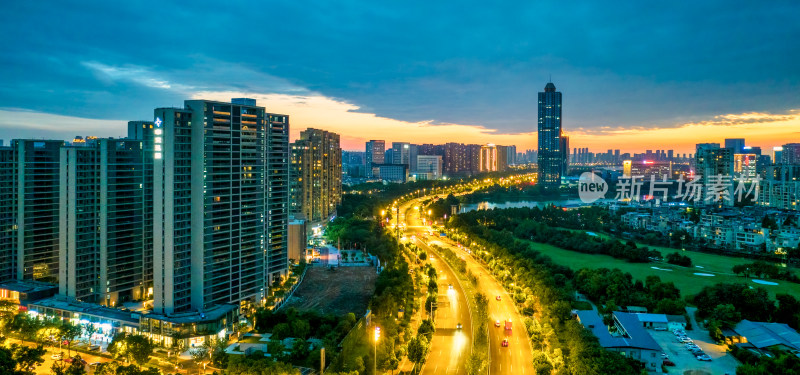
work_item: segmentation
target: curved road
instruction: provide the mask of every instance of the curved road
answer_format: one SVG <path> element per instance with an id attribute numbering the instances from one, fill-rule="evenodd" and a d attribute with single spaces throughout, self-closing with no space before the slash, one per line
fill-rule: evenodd
<path id="1" fill-rule="evenodd" d="M 464 292 L 451 268 L 431 249 L 423 243 L 422 247 L 431 257 L 431 263 L 438 273 L 438 288 L 437 309 L 434 313 L 434 321 L 436 329 L 430 344 L 430 352 L 421 374 L 426 375 L 467 375 L 466 365 L 471 349 L 472 338 L 471 325 L 471 319 Z M 400 222 L 403 223 L 412 216 L 413 206 L 410 202 L 401 206 Z M 407 226 L 407 234 L 419 237 L 425 231 L 420 227 Z M 461 324 L 463 328 L 458 330 L 457 324 Z M 452 289 L 448 286 L 452 284 Z"/>
<path id="2" fill-rule="evenodd" d="M 514 306 L 510 296 L 496 279 L 490 274 L 486 268 L 470 255 L 463 247 L 459 248 L 456 243 L 447 238 L 438 236 L 431 239 L 427 244 L 434 244 L 449 248 L 465 260 L 469 271 L 478 276 L 478 285 L 477 289 L 485 294 L 489 300 L 489 311 L 490 325 L 489 329 L 490 347 L 490 355 L 489 374 L 536 374 L 532 362 L 532 345 L 522 323 L 522 317 Z M 417 214 L 415 225 L 407 227 L 407 231 L 417 233 L 431 231 L 430 226 L 423 226 Z M 508 331 L 503 328 L 505 320 L 510 320 L 512 324 L 512 330 Z M 501 344 L 504 339 L 508 339 L 509 345 L 505 348 Z M 400 220 L 416 219 L 407 215 Z M 411 201 L 408 205 L 418 205 L 419 201 Z M 501 327 L 495 327 L 495 321 L 500 321 Z M 500 296 L 500 301 L 496 300 L 497 296 Z"/>

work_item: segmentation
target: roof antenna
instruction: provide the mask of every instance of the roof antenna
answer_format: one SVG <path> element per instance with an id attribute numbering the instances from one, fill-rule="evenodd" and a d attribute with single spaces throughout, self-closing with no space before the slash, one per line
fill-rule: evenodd
<path id="1" fill-rule="evenodd" d="M 550 74 L 549 82 L 552 83 L 552 74 Z"/>

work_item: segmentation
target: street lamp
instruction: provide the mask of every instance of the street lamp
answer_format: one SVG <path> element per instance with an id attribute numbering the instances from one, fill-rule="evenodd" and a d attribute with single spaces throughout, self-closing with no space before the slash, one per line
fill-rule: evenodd
<path id="1" fill-rule="evenodd" d="M 376 326 L 375 328 L 374 335 L 374 369 L 373 374 L 377 374 L 377 343 L 380 337 L 380 327 Z"/>

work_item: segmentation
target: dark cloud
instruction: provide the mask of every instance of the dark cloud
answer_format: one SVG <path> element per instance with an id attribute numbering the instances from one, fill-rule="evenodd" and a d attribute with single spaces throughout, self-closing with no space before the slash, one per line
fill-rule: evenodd
<path id="1" fill-rule="evenodd" d="M 798 2 L 705 2 L 623 5 L 606 2 L 582 2 L 569 5 L 526 1 L 505 3 L 420 1 L 391 6 L 375 1 L 333 2 L 329 1 L 273 3 L 201 1 L 171 4 L 160 2 L 42 2 L 11 0 L 0 14 L 0 29 L 6 52 L 0 55 L 0 105 L 71 116 L 107 119 L 148 118 L 156 106 L 179 105 L 193 90 L 298 93 L 316 92 L 359 105 L 363 111 L 402 120 L 478 124 L 508 132 L 530 131 L 535 126 L 536 96 L 550 76 L 564 95 L 564 125 L 585 128 L 681 125 L 689 119 L 728 113 L 757 112 L 780 113 L 799 106 L 800 78 L 800 24 L 796 19 L 800 9 Z"/>

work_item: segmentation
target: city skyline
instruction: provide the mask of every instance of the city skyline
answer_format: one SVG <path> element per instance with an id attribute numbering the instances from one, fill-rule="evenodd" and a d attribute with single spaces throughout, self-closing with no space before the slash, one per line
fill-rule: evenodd
<path id="1" fill-rule="evenodd" d="M 146 11 L 147 4 L 125 4 L 113 10 L 131 17 L 119 18 L 101 16 L 111 10 L 101 6 L 76 9 L 55 4 L 40 10 L 36 4 L 13 3 L 1 18 L 4 35 L 17 35 L 9 44 L 17 53 L 6 56 L 0 65 L 0 76 L 6 84 L 0 91 L 0 139 L 29 138 L 46 130 L 53 138 L 69 140 L 75 135 L 124 136 L 128 120 L 148 120 L 150 108 L 168 103 L 179 107 L 183 99 L 226 100 L 232 97 L 253 97 L 270 111 L 293 115 L 292 141 L 298 138 L 300 129 L 312 127 L 342 134 L 342 149 L 357 150 L 370 138 L 391 142 L 439 143 L 445 139 L 462 143 L 515 145 L 524 150 L 536 145 L 536 91 L 550 76 L 572 100 L 565 109 L 564 130 L 572 145 L 599 151 L 611 146 L 629 152 L 670 143 L 677 152 L 690 152 L 695 142 L 715 142 L 724 137 L 745 137 L 753 145 L 767 149 L 800 137 L 800 103 L 797 99 L 800 76 L 792 64 L 800 54 L 796 42 L 800 29 L 789 17 L 797 12 L 797 4 L 746 5 L 739 7 L 719 7 L 704 2 L 697 7 L 714 9 L 715 18 L 704 18 L 696 9 L 621 7 L 586 5 L 552 9 L 547 5 L 502 8 L 464 7 L 455 12 L 429 8 L 429 4 L 406 4 L 401 7 L 366 7 L 354 4 L 336 9 L 338 16 L 320 20 L 300 6 L 272 4 L 254 7 L 236 2 L 215 11 L 214 22 L 200 27 L 194 20 L 206 10 L 186 10 L 165 3 L 158 14 Z M 228 57 L 215 53 L 221 28 L 237 34 L 236 47 L 268 51 Z M 271 33 L 248 22 L 249 14 L 280 14 L 294 26 Z M 427 22 L 416 29 L 397 34 L 394 28 L 411 15 L 425 17 Z M 576 26 L 569 29 L 544 27 L 528 21 L 545 13 L 557 23 Z M 28 24 L 47 24 L 36 33 L 17 33 Z M 202 44 L 170 43 L 184 37 L 209 40 Z M 159 14 L 175 14 L 167 26 Z M 341 29 L 341 19 L 349 20 L 350 28 Z M 500 23 L 508 26 L 504 30 L 491 26 Z"/>

